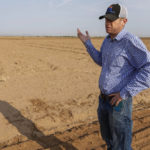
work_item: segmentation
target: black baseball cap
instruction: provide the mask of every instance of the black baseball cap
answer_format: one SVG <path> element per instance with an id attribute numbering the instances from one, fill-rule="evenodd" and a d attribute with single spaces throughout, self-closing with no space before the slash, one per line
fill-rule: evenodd
<path id="1" fill-rule="evenodd" d="M 101 19 L 105 18 L 111 21 L 114 21 L 119 18 L 127 18 L 127 9 L 123 6 L 119 4 L 113 4 L 109 6 L 106 11 L 105 15 L 99 17 L 99 19 Z"/>

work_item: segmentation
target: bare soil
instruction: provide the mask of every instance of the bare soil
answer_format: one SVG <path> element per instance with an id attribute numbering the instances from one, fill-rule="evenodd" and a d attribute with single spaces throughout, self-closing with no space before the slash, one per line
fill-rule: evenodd
<path id="1" fill-rule="evenodd" d="M 99 130 L 100 127 L 97 120 L 97 111 L 99 90 L 98 85 L 98 81 L 101 70 L 101 68 L 95 64 L 87 53 L 83 45 L 77 38 L 65 37 L 0 37 L 0 120 L 1 124 L 0 131 L 0 149 L 5 150 L 86 150 L 105 150 L 106 146 L 100 135 Z M 133 141 L 132 145 L 134 150 L 150 150 L 150 90 L 148 89 L 140 93 L 133 99 Z M 92 41 L 95 47 L 99 49 L 104 38 L 93 38 Z M 149 50 L 150 48 L 150 38 L 144 38 L 143 40 Z"/>

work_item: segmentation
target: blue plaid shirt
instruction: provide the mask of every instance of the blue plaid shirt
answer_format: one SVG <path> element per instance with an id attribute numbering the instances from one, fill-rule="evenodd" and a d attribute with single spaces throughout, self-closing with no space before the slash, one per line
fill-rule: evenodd
<path id="1" fill-rule="evenodd" d="M 99 87 L 102 93 L 106 94 L 117 93 L 115 92 L 120 92 L 121 97 L 124 99 L 134 96 L 141 91 L 150 87 L 150 53 L 145 46 L 141 40 L 137 37 L 128 32 L 124 29 L 112 40 L 109 35 L 105 38 L 102 44 L 101 49 L 100 51 L 97 51 L 92 44 L 90 40 L 87 40 L 85 43 L 88 52 L 95 62 L 102 67 L 101 73 L 99 81 Z"/>

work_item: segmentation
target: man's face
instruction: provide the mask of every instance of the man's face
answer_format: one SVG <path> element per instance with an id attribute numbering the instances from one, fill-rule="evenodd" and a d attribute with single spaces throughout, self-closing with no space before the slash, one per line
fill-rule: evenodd
<path id="1" fill-rule="evenodd" d="M 116 21 L 111 21 L 107 19 L 105 19 L 105 24 L 106 32 L 110 34 L 111 35 L 117 35 L 123 28 L 127 20 L 125 19 L 117 18 L 119 19 L 114 20 Z"/>

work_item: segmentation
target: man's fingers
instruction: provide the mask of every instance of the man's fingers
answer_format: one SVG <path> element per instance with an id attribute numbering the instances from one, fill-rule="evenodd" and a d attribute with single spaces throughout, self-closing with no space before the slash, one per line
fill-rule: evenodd
<path id="1" fill-rule="evenodd" d="M 80 30 L 81 29 L 77 28 L 77 32 L 78 36 L 81 35 L 85 36 Z M 86 32 L 86 37 L 87 35 L 89 38 L 89 34 L 87 30 Z"/>
<path id="2" fill-rule="evenodd" d="M 88 32 L 89 31 L 86 31 L 86 35 L 81 32 L 79 28 L 77 28 L 77 35 L 80 40 L 84 43 L 89 39 L 90 39 Z"/>
<path id="3" fill-rule="evenodd" d="M 120 102 L 121 101 L 117 101 L 115 104 L 115 106 L 118 106 Z"/>
<path id="4" fill-rule="evenodd" d="M 84 36 L 86 36 L 79 30 L 81 29 L 77 28 L 77 36 L 80 38 Z"/>
<path id="5" fill-rule="evenodd" d="M 113 98 L 110 103 L 112 106 L 114 106 L 112 105 L 118 106 L 121 101 L 122 100 L 119 100 L 115 98 Z"/>
<path id="6" fill-rule="evenodd" d="M 115 105 L 116 106 L 118 106 L 121 101 L 122 100 L 118 100 Z"/>
<path id="7" fill-rule="evenodd" d="M 116 96 L 118 94 L 115 93 L 113 94 L 108 95 L 111 97 L 112 96 Z"/>
<path id="8" fill-rule="evenodd" d="M 86 30 L 86 35 L 89 36 L 88 30 L 87 32 Z"/>
<path id="9" fill-rule="evenodd" d="M 80 34 L 81 34 L 81 32 L 79 28 L 77 28 L 77 33 Z"/>
<path id="10" fill-rule="evenodd" d="M 116 101 L 117 101 L 116 97 L 113 97 L 111 101 L 110 102 L 111 105 L 115 105 Z"/>
<path id="11" fill-rule="evenodd" d="M 118 106 L 119 102 L 123 99 L 121 98 L 119 93 L 112 93 L 114 94 L 110 94 L 109 97 L 113 97 L 110 102 L 111 105 L 114 106 L 112 105 Z"/>

